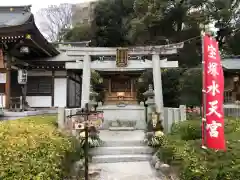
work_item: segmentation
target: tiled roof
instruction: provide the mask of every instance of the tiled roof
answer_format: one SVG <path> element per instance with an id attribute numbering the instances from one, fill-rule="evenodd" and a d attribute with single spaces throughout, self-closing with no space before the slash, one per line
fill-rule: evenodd
<path id="1" fill-rule="evenodd" d="M 0 6 L 0 43 L 15 43 L 13 42 L 19 43 L 19 41 L 16 41 L 17 39 L 28 42 L 24 45 L 28 46 L 33 49 L 35 48 L 35 52 L 37 48 L 38 53 L 33 53 L 34 55 L 42 57 L 52 57 L 58 55 L 59 53 L 54 46 L 47 41 L 41 33 L 37 27 L 35 23 L 33 14 L 31 12 L 31 6 Z M 32 59 L 31 53 L 29 55 Z M 31 45 L 28 44 L 30 43 Z"/>
<path id="2" fill-rule="evenodd" d="M 16 26 L 24 24 L 29 20 L 32 15 L 32 13 L 30 11 L 30 6 L 3 6 L 1 7 L 0 8 L 0 28 L 5 27 Z"/>
<path id="3" fill-rule="evenodd" d="M 240 58 L 238 57 L 236 58 L 227 58 L 222 60 L 222 65 L 225 69 L 234 70 L 240 70 Z"/>

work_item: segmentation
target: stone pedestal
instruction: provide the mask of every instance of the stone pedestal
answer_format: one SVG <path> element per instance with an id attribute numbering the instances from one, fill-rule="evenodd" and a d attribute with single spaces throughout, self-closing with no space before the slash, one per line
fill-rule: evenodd
<path id="1" fill-rule="evenodd" d="M 59 107 L 58 110 L 58 128 L 63 129 L 65 128 L 65 108 L 63 107 Z"/>
<path id="2" fill-rule="evenodd" d="M 136 129 L 140 129 L 142 130 L 146 128 L 146 126 L 142 126 L 143 123 L 145 123 L 145 116 L 144 107 L 140 105 L 129 105 L 122 107 L 120 107 L 116 105 L 104 105 L 102 106 L 98 106 L 97 110 L 105 112 L 104 113 L 104 121 L 102 129 L 107 129 L 111 126 L 117 123 L 117 125 L 120 121 L 121 126 L 125 127 L 128 126 L 133 127 Z"/>

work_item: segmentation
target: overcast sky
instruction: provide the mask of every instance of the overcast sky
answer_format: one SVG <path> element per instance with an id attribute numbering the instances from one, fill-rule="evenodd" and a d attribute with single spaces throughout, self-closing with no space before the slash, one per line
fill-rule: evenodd
<path id="1" fill-rule="evenodd" d="M 92 0 L 0 0 L 0 6 L 13 6 L 28 5 L 32 5 L 32 12 L 35 14 L 39 9 L 47 7 L 50 5 L 55 5 L 65 3 L 71 3 L 71 4 L 87 2 L 94 1 Z"/>

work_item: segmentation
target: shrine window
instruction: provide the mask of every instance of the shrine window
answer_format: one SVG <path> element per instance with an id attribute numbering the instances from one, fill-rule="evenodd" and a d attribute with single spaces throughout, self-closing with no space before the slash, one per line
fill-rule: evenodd
<path id="1" fill-rule="evenodd" d="M 3 93 L 4 95 L 5 91 L 5 84 L 4 83 L 0 83 L 0 93 Z"/>
<path id="2" fill-rule="evenodd" d="M 47 96 L 51 95 L 53 90 L 53 84 L 52 77 L 42 77 L 28 76 L 27 91 L 27 95 L 32 95 L 45 96 L 43 95 Z"/>
<path id="3" fill-rule="evenodd" d="M 112 80 L 111 83 L 111 92 L 129 92 L 131 89 L 131 80 L 129 79 L 118 79 L 116 80 Z"/>
<path id="4" fill-rule="evenodd" d="M 103 86 L 105 90 L 109 90 L 109 81 L 111 80 L 104 78 L 103 81 Z"/>

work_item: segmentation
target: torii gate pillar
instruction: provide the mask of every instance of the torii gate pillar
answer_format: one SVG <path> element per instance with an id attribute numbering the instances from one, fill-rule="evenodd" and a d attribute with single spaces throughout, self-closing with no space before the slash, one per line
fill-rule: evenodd
<path id="1" fill-rule="evenodd" d="M 91 58 L 87 53 L 84 57 L 83 62 L 83 67 L 82 84 L 82 94 L 81 98 L 82 96 L 81 103 L 81 108 L 84 108 L 86 103 L 90 102 L 89 101 L 90 95 L 90 89 L 91 73 L 91 68 L 90 64 Z"/>
<path id="2" fill-rule="evenodd" d="M 160 113 L 160 117 L 162 121 L 164 118 L 164 111 L 163 98 L 162 85 L 161 68 L 159 68 L 160 66 L 160 59 L 159 54 L 153 54 L 152 57 L 153 75 L 154 89 L 155 97 L 156 111 Z"/>

